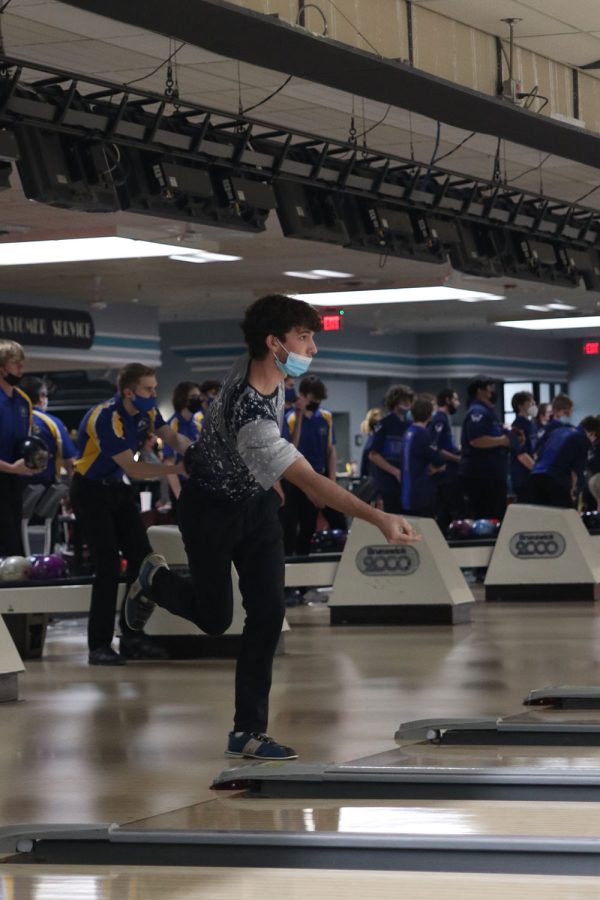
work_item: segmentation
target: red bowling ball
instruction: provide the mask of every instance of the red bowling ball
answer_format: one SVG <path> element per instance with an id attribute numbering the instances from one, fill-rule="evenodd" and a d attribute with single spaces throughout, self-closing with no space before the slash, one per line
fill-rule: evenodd
<path id="1" fill-rule="evenodd" d="M 34 557 L 31 565 L 30 578 L 33 580 L 51 580 L 60 578 L 65 576 L 66 572 L 66 564 L 63 558 L 57 554 L 51 554 Z"/>
<path id="2" fill-rule="evenodd" d="M 454 520 L 447 529 L 447 536 L 448 540 L 465 540 L 470 538 L 474 535 L 472 531 L 473 525 L 473 520 L 469 519 L 462 519 L 458 520 Z"/>

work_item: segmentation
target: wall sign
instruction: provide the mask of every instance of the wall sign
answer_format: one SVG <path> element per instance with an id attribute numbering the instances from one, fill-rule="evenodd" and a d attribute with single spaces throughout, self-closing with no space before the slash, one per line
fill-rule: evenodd
<path id="1" fill-rule="evenodd" d="M 94 325 L 90 314 L 84 311 L 18 305 L 14 304 L 0 304 L 0 338 L 13 340 L 25 345 L 71 348 L 76 349 L 88 349 L 92 346 L 94 338 Z"/>

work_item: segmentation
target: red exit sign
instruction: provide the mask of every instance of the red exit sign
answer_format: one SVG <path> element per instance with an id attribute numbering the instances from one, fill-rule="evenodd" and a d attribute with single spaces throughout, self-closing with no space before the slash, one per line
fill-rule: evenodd
<path id="1" fill-rule="evenodd" d="M 583 346 L 583 351 L 584 355 L 600 355 L 600 341 L 592 340 L 585 342 Z"/>
<path id="2" fill-rule="evenodd" d="M 343 315 L 339 313 L 327 313 L 322 316 L 323 331 L 340 331 L 342 328 Z"/>

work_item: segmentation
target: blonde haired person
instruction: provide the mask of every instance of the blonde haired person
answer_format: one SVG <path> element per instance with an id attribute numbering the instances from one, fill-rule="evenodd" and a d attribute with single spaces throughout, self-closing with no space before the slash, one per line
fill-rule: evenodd
<path id="1" fill-rule="evenodd" d="M 22 555 L 21 526 L 22 491 L 25 484 L 23 476 L 31 476 L 35 471 L 26 466 L 22 454 L 22 444 L 31 432 L 32 418 L 32 406 L 28 397 L 18 386 L 23 374 L 25 355 L 22 345 L 14 341 L 3 339 L 0 342 L 0 556 Z"/>

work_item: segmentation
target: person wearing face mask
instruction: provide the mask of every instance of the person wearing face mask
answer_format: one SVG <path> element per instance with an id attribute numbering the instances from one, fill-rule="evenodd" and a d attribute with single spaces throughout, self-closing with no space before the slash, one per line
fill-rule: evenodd
<path id="1" fill-rule="evenodd" d="M 331 412 L 320 406 L 327 396 L 325 384 L 316 375 L 306 375 L 300 382 L 298 399 L 294 410 L 285 417 L 282 432 L 283 436 L 293 444 L 316 471 L 335 481 L 337 464 L 333 418 Z M 281 518 L 284 531 L 285 555 L 309 555 L 311 538 L 316 528 L 318 509 L 303 492 L 293 484 L 284 481 L 285 503 L 281 511 Z M 330 528 L 347 531 L 346 518 L 336 510 L 328 508 L 321 510 Z"/>
<path id="2" fill-rule="evenodd" d="M 60 481 L 63 468 L 69 477 L 73 472 L 73 462 L 77 455 L 77 451 L 65 425 L 61 419 L 47 412 L 48 400 L 48 385 L 41 378 L 34 376 L 24 376 L 20 384 L 21 389 L 27 394 L 33 405 L 32 433 L 40 437 L 47 446 L 49 453 L 48 463 L 45 469 L 38 474 L 33 476 L 30 483 L 50 486 Z"/>
<path id="3" fill-rule="evenodd" d="M 538 433 L 537 439 L 535 445 L 535 457 L 539 458 L 543 450 L 545 443 L 552 435 L 555 430 L 567 425 L 571 424 L 574 406 L 572 399 L 566 394 L 561 392 L 552 399 L 550 410 L 550 416 L 541 433 Z"/>
<path id="4" fill-rule="evenodd" d="M 177 384 L 173 391 L 172 400 L 174 414 L 168 419 L 167 423 L 175 433 L 183 435 L 192 442 L 198 440 L 202 429 L 204 419 L 203 396 L 200 384 L 189 381 L 184 381 Z M 186 476 L 169 474 L 167 478 L 172 508 L 175 514 L 178 499 L 181 492 L 181 485 Z M 182 462 L 182 455 L 176 453 L 167 445 L 164 449 L 164 458 L 167 465 L 178 464 Z"/>
<path id="5" fill-rule="evenodd" d="M 26 393 L 18 386 L 22 378 L 25 356 L 22 346 L 15 341 L 0 339 L 0 556 L 22 555 L 23 551 L 21 536 L 22 491 L 27 483 L 24 476 L 30 477 L 38 473 L 27 467 L 21 453 L 22 443 L 32 431 L 32 404 Z"/>
<path id="6" fill-rule="evenodd" d="M 516 415 L 512 423 L 512 427 L 522 432 L 524 439 L 523 446 L 511 450 L 510 459 L 510 470 L 512 489 L 518 503 L 529 503 L 529 477 L 535 461 L 533 455 L 533 436 L 534 428 L 533 421 L 539 412 L 532 393 L 526 391 L 522 391 L 514 394 L 511 400 L 512 407 Z"/>
<path id="7" fill-rule="evenodd" d="M 71 485 L 71 503 L 90 550 L 95 570 L 88 624 L 89 665 L 123 665 L 127 658 L 142 659 L 166 658 L 163 650 L 141 633 L 134 633 L 121 617 L 120 655 L 112 647 L 120 565 L 119 550 L 128 562 L 128 577 L 132 581 L 142 561 L 151 551 L 136 499 L 136 488 L 123 480 L 125 474 L 131 481 L 165 477 L 168 471 L 176 475 L 184 471 L 181 463 L 166 468 L 162 463 L 142 462 L 138 457 L 149 433 L 158 436 L 176 453 L 183 454 L 191 442 L 185 435 L 177 434 L 163 419 L 156 406 L 156 378 L 154 369 L 132 362 L 121 369 L 117 381 L 118 390 L 113 398 L 90 409 L 81 422 L 78 434 L 78 456 L 74 464 L 75 472 Z"/>
<path id="8" fill-rule="evenodd" d="M 398 384 L 389 388 L 384 399 L 388 413 L 375 427 L 373 440 L 368 459 L 373 463 L 377 482 L 378 494 L 383 503 L 384 511 L 397 514 L 402 510 L 400 484 L 401 478 L 402 438 L 410 423 L 410 410 L 414 397 L 414 391 L 406 385 Z"/>
<path id="9" fill-rule="evenodd" d="M 463 423 L 461 440 L 462 452 L 459 473 L 462 489 L 467 501 L 469 514 L 474 518 L 502 518 L 506 509 L 507 491 L 507 455 L 510 448 L 520 449 L 524 441 L 519 432 L 506 429 L 500 421 L 494 408 L 497 400 L 496 384 L 493 378 L 483 375 L 472 379 L 467 388 L 469 406 Z"/>
<path id="10" fill-rule="evenodd" d="M 237 570 L 246 618 L 236 667 L 234 728 L 228 735 L 225 752 L 228 756 L 282 760 L 298 756 L 292 748 L 278 742 L 266 734 L 273 661 L 285 612 L 285 563 L 283 537 L 278 515 L 282 500 L 278 483 L 281 477 L 302 490 L 317 507 L 331 507 L 344 514 L 359 517 L 377 526 L 391 544 L 411 543 L 420 540 L 408 522 L 367 505 L 324 475 L 317 473 L 296 447 L 282 436 L 285 377 L 305 376 L 317 350 L 313 336 L 322 328 L 320 315 L 307 302 L 278 294 L 261 297 L 246 310 L 242 328 L 248 351 L 230 370 L 205 422 L 201 440 L 191 446 L 184 459 L 189 479 L 184 483 L 179 504 L 179 523 L 189 563 L 189 579 L 170 570 L 164 557 L 152 553 L 144 562 L 125 600 L 125 615 L 130 628 L 141 629 L 157 605 L 188 620 L 210 635 L 222 635 L 231 624 L 233 612 L 231 565 Z"/>
<path id="11" fill-rule="evenodd" d="M 220 381 L 212 379 L 207 379 L 200 384 L 200 390 L 202 398 L 202 410 L 205 416 L 207 415 L 222 386 Z"/>
<path id="12" fill-rule="evenodd" d="M 432 481 L 435 488 L 435 518 L 443 535 L 453 520 L 461 519 L 464 515 L 464 503 L 458 479 L 458 468 L 460 460 L 460 450 L 455 443 L 451 426 L 451 418 L 460 409 L 460 402 L 457 392 L 451 388 L 445 388 L 438 393 L 436 409 L 427 427 L 429 434 L 431 447 L 440 453 L 446 465 L 442 470 L 433 474 Z"/>
<path id="13" fill-rule="evenodd" d="M 575 504 L 577 492 L 584 487 L 584 474 L 591 443 L 594 446 L 600 436 L 600 418 L 596 416 L 586 416 L 578 426 L 565 422 L 553 428 L 547 436 L 531 472 L 530 481 L 531 502 L 537 505 L 568 508 L 572 508 Z"/>

